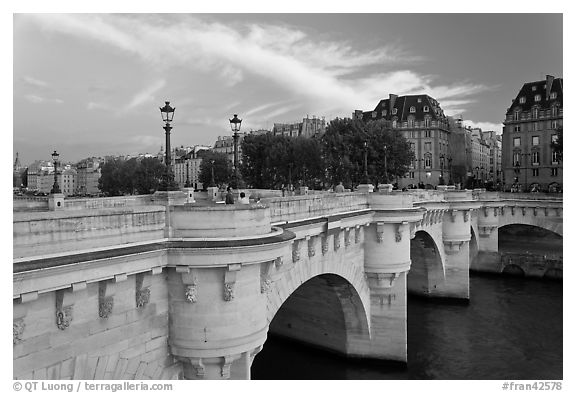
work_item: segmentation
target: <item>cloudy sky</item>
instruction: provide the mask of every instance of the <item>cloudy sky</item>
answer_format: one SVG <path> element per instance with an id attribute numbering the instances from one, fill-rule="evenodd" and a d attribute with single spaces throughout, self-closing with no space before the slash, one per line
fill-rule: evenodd
<path id="1" fill-rule="evenodd" d="M 157 153 L 164 141 L 159 107 L 168 99 L 176 109 L 171 145 L 213 144 L 218 135 L 231 134 L 228 120 L 235 112 L 243 119 L 242 130 L 271 128 L 274 122 L 296 122 L 306 116 L 347 117 L 356 109 L 369 110 L 389 94 L 427 94 L 437 99 L 448 115 L 461 114 L 469 125 L 500 131 L 506 109 L 524 82 L 543 79 L 547 73 L 562 77 L 562 14 L 15 14 L 13 20 L 13 150 L 25 165 L 36 159 L 49 159 L 52 150 L 57 149 L 65 161 L 74 161 L 86 157 L 112 154 Z"/>

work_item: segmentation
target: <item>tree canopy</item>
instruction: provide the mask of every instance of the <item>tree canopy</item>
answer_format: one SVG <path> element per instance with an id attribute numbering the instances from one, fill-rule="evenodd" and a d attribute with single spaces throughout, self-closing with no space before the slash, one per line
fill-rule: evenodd
<path id="1" fill-rule="evenodd" d="M 214 172 L 214 181 L 216 186 L 220 187 L 225 184 L 229 184 L 233 177 L 233 173 L 232 164 L 226 154 L 206 150 L 198 153 L 202 160 L 199 170 L 199 180 L 205 188 L 211 185 L 212 179 L 212 161 L 214 162 L 213 166 Z"/>
<path id="2" fill-rule="evenodd" d="M 101 168 L 101 176 L 99 180 L 99 189 L 108 196 L 116 196 L 126 194 L 147 194 L 155 192 L 159 187 L 163 176 L 165 175 L 166 167 L 157 158 L 149 157 L 141 160 L 134 158 L 127 160 L 115 159 L 107 161 Z"/>
<path id="3" fill-rule="evenodd" d="M 256 188 L 279 188 L 283 185 L 287 186 L 288 184 L 316 186 L 323 181 L 324 173 L 324 168 L 320 143 L 316 139 L 300 137 L 295 138 L 267 133 L 260 135 L 248 135 L 243 139 L 242 150 L 242 163 L 240 167 L 244 181 Z"/>
<path id="4" fill-rule="evenodd" d="M 327 181 L 332 184 L 336 184 L 341 181 L 348 187 L 352 187 L 365 181 L 364 176 L 364 146 L 366 142 L 367 154 L 367 164 L 368 178 L 372 183 L 379 184 L 386 182 L 392 182 L 395 178 L 403 176 L 408 172 L 410 164 L 414 156 L 406 139 L 398 132 L 388 127 L 386 121 L 380 120 L 365 122 L 354 119 L 336 119 L 331 121 L 322 139 L 322 145 Z"/>

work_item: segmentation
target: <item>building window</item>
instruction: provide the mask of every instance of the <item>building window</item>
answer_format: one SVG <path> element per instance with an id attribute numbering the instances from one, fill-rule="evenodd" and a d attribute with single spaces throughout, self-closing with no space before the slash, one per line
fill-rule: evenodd
<path id="1" fill-rule="evenodd" d="M 532 145 L 535 146 L 539 145 L 539 136 L 532 136 Z"/>
<path id="2" fill-rule="evenodd" d="M 427 168 L 431 168 L 432 164 L 432 159 L 430 155 L 427 155 L 425 158 L 425 167 Z"/>
<path id="3" fill-rule="evenodd" d="M 555 92 L 551 92 L 550 97 L 550 99 L 556 99 L 557 97 L 557 93 Z"/>
<path id="4" fill-rule="evenodd" d="M 526 101 L 526 97 L 522 96 L 519 100 L 520 104 L 524 104 Z"/>
<path id="5" fill-rule="evenodd" d="M 515 121 L 519 121 L 520 119 L 520 111 L 515 111 L 513 114 L 513 120 Z"/>
<path id="6" fill-rule="evenodd" d="M 408 127 L 413 128 L 414 126 L 414 118 L 412 117 L 411 116 L 408 120 Z"/>
<path id="7" fill-rule="evenodd" d="M 557 120 L 553 120 L 551 124 L 551 128 L 555 130 L 558 129 L 558 122 Z"/>
<path id="8" fill-rule="evenodd" d="M 432 135 L 432 131 L 430 130 L 425 130 L 425 137 L 431 137 Z"/>
<path id="9" fill-rule="evenodd" d="M 397 108 L 393 108 L 392 110 L 392 114 L 394 115 L 397 114 Z"/>
<path id="10" fill-rule="evenodd" d="M 553 151 L 552 154 L 552 164 L 558 164 L 559 160 L 559 152 L 555 151 Z"/>
<path id="11" fill-rule="evenodd" d="M 416 108 L 413 106 L 411 106 L 410 109 L 410 113 L 415 113 L 416 112 Z"/>
<path id="12" fill-rule="evenodd" d="M 430 127 L 430 122 L 431 124 L 430 117 L 426 117 L 424 120 L 424 126 L 426 127 Z"/>
<path id="13" fill-rule="evenodd" d="M 551 109 L 551 116 L 555 117 L 558 116 L 558 107 L 557 105 L 553 105 Z"/>
<path id="14" fill-rule="evenodd" d="M 534 151 L 533 153 L 532 151 L 532 165 L 539 165 L 539 153 L 538 151 Z"/>
<path id="15" fill-rule="evenodd" d="M 551 176 L 554 177 L 558 176 L 558 168 L 551 168 Z"/>
<path id="16" fill-rule="evenodd" d="M 532 176 L 534 177 L 538 177 L 539 175 L 539 170 L 537 167 L 536 169 L 532 169 Z"/>
<path id="17" fill-rule="evenodd" d="M 423 109 L 424 112 L 429 112 L 429 107 L 428 106 L 424 106 Z"/>
<path id="18" fill-rule="evenodd" d="M 537 119 L 538 117 L 539 112 L 537 107 L 536 107 L 532 109 L 532 117 L 533 119 Z"/>
<path id="19" fill-rule="evenodd" d="M 537 94 L 534 98 L 535 102 L 537 102 L 541 101 L 541 95 Z"/>
<path id="20" fill-rule="evenodd" d="M 418 103 L 421 103 L 422 101 L 423 100 L 419 97 L 417 100 Z"/>
<path id="21" fill-rule="evenodd" d="M 415 178 L 415 172 L 410 172 L 410 178 L 413 179 Z"/>
<path id="22" fill-rule="evenodd" d="M 514 128 L 514 132 L 520 132 L 521 130 L 521 126 L 519 125 L 515 125 Z"/>
<path id="23" fill-rule="evenodd" d="M 532 91 L 536 91 L 537 87 L 538 86 L 534 85 L 532 87 Z"/>
<path id="24" fill-rule="evenodd" d="M 517 138 L 513 138 L 513 145 L 514 147 L 518 147 L 521 146 L 521 138 L 519 137 L 515 137 Z"/>

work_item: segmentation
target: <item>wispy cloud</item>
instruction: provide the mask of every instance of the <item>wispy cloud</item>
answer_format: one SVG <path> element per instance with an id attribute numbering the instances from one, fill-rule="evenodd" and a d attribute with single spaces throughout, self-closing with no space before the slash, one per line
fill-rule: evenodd
<path id="1" fill-rule="evenodd" d="M 56 98 L 48 98 L 44 97 L 34 94 L 28 94 L 24 96 L 25 99 L 32 103 L 36 104 L 45 103 L 49 103 L 62 104 L 64 101 L 60 99 Z"/>
<path id="2" fill-rule="evenodd" d="M 427 93 L 439 100 L 460 100 L 464 97 L 472 97 L 489 87 L 470 82 L 448 85 L 437 84 L 435 76 L 419 74 L 409 69 L 409 60 L 422 60 L 410 55 L 398 46 L 385 44 L 373 49 L 356 49 L 350 42 L 319 40 L 296 28 L 263 24 L 229 25 L 203 20 L 195 16 L 185 15 L 172 16 L 162 15 L 40 14 L 31 16 L 45 29 L 105 43 L 130 55 L 136 56 L 148 63 L 168 70 L 172 66 L 181 66 L 218 74 L 224 86 L 233 86 L 244 80 L 247 75 L 263 78 L 290 95 L 299 99 L 303 106 L 313 110 L 320 108 L 337 108 L 340 112 L 349 113 L 355 109 L 371 109 L 384 93 L 408 94 Z M 134 108 L 152 99 L 154 92 L 164 86 L 157 84 L 133 97 L 127 109 Z M 463 109 L 474 100 L 470 99 L 468 103 L 460 102 L 456 109 Z"/>
<path id="3" fill-rule="evenodd" d="M 46 88 L 50 86 L 47 82 L 28 76 L 23 76 L 21 79 L 22 82 L 27 85 L 36 88 Z"/>
<path id="4" fill-rule="evenodd" d="M 160 80 L 138 92 L 131 98 L 129 102 L 124 109 L 124 111 L 129 111 L 138 107 L 146 103 L 151 102 L 157 101 L 155 94 L 160 90 L 166 86 L 166 80 Z"/>
<path id="5" fill-rule="evenodd" d="M 106 104 L 95 102 L 88 102 L 87 106 L 86 104 L 86 109 L 91 110 L 109 110 L 110 108 Z"/>

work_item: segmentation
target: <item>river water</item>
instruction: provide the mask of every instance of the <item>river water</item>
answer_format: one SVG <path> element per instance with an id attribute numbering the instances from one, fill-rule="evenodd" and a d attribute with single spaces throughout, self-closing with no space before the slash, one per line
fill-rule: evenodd
<path id="1" fill-rule="evenodd" d="M 562 282 L 526 279 L 496 275 L 470 275 L 470 304 L 450 303 L 411 297 L 408 301 L 408 367 L 399 367 L 388 364 L 370 364 L 345 359 L 335 355 L 272 337 L 268 339 L 252 366 L 252 379 L 356 379 L 506 379 L 557 380 L 563 378 L 562 365 Z"/>

